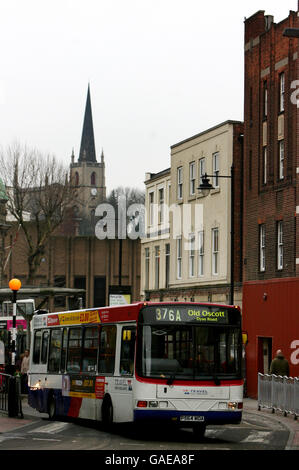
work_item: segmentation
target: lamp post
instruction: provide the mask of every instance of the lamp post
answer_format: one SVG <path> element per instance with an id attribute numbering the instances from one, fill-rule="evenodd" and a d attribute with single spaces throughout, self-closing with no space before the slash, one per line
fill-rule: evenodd
<path id="1" fill-rule="evenodd" d="M 11 279 L 9 283 L 9 287 L 12 291 L 13 295 L 13 318 L 12 339 L 12 348 L 11 365 L 15 366 L 16 345 L 16 325 L 17 305 L 17 293 L 18 291 L 21 287 L 21 282 L 19 279 L 13 278 L 15 279 Z"/>
<path id="2" fill-rule="evenodd" d="M 218 178 L 229 178 L 231 181 L 231 220 L 230 241 L 230 249 L 231 253 L 230 262 L 230 305 L 234 305 L 234 167 L 232 164 L 231 169 L 231 175 L 217 175 Z M 202 192 L 204 196 L 208 195 L 211 189 L 214 189 L 212 183 L 211 185 L 208 179 L 216 176 L 214 175 L 209 175 L 208 176 L 206 172 L 201 179 L 201 183 L 198 189 Z"/>

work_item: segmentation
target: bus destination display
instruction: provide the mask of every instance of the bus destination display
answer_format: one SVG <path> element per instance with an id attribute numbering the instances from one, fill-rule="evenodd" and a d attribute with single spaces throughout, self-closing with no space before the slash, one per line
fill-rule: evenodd
<path id="1" fill-rule="evenodd" d="M 142 311 L 142 318 L 144 323 L 161 323 L 159 322 L 174 323 L 189 322 L 205 324 L 221 324 L 238 323 L 239 311 L 229 310 L 224 307 L 198 305 L 178 306 L 174 305 L 166 306 L 168 305 L 162 306 L 161 305 L 156 307 L 152 306 L 145 307 Z"/>

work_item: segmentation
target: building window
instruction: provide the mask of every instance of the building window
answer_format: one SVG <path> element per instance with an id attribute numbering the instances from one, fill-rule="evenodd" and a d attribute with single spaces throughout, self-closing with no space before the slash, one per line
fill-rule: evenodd
<path id="1" fill-rule="evenodd" d="M 189 182 L 190 196 L 194 195 L 195 193 L 195 162 L 191 162 L 189 165 Z"/>
<path id="2" fill-rule="evenodd" d="M 280 88 L 279 103 L 279 111 L 282 112 L 284 111 L 285 107 L 285 74 L 283 73 L 281 73 L 279 77 Z"/>
<path id="3" fill-rule="evenodd" d="M 96 185 L 96 174 L 94 171 L 91 175 L 91 185 L 94 186 Z"/>
<path id="4" fill-rule="evenodd" d="M 161 247 L 157 246 L 155 248 L 155 289 L 159 289 L 159 282 L 160 264 L 160 248 Z"/>
<path id="5" fill-rule="evenodd" d="M 265 225 L 263 224 L 261 224 L 259 230 L 259 236 L 260 240 L 259 244 L 260 248 L 260 271 L 265 271 L 265 247 Z"/>
<path id="6" fill-rule="evenodd" d="M 279 221 L 277 225 L 277 266 L 278 270 L 282 270 L 283 268 L 283 222 L 281 221 Z"/>
<path id="7" fill-rule="evenodd" d="M 180 237 L 178 238 L 177 239 L 177 278 L 180 279 L 181 279 L 182 275 L 182 238 Z"/>
<path id="8" fill-rule="evenodd" d="M 218 228 L 214 228 L 213 230 L 212 228 L 212 274 L 214 275 L 218 275 L 219 273 L 219 230 Z"/>
<path id="9" fill-rule="evenodd" d="M 279 142 L 279 179 L 283 179 L 284 177 L 284 142 L 283 140 Z"/>
<path id="10" fill-rule="evenodd" d="M 145 290 L 148 290 L 149 288 L 149 282 L 150 264 L 150 252 L 149 248 L 145 248 Z"/>
<path id="11" fill-rule="evenodd" d="M 169 287 L 170 273 L 170 245 L 169 243 L 165 245 L 165 287 L 167 288 Z"/>
<path id="12" fill-rule="evenodd" d="M 213 176 L 213 184 L 214 188 L 218 188 L 219 186 L 219 154 L 218 152 L 214 154 L 213 154 L 212 158 Z"/>
<path id="13" fill-rule="evenodd" d="M 181 167 L 180 166 L 177 170 L 177 195 L 178 199 L 182 199 L 183 195 L 183 168 Z"/>
<path id="14" fill-rule="evenodd" d="M 151 226 L 154 225 L 154 192 L 150 192 L 149 195 L 149 223 Z"/>
<path id="15" fill-rule="evenodd" d="M 205 158 L 201 158 L 199 161 L 199 184 L 202 184 L 202 177 L 205 175 L 206 171 Z"/>
<path id="16" fill-rule="evenodd" d="M 198 255 L 198 274 L 199 276 L 203 276 L 204 274 L 204 231 L 200 231 L 198 234 L 199 238 Z"/>
<path id="17" fill-rule="evenodd" d="M 266 118 L 268 113 L 268 96 L 267 81 L 264 82 L 263 97 L 263 108 L 264 118 Z"/>
<path id="18" fill-rule="evenodd" d="M 189 275 L 190 277 L 194 277 L 195 273 L 195 235 L 193 234 L 189 234 Z"/>
<path id="19" fill-rule="evenodd" d="M 78 172 L 75 172 L 75 186 L 78 186 L 79 184 L 79 176 Z"/>
<path id="20" fill-rule="evenodd" d="M 168 205 L 170 205 L 171 201 L 171 184 L 172 183 L 168 182 Z"/>
<path id="21" fill-rule="evenodd" d="M 267 182 L 267 146 L 263 147 L 263 184 L 266 184 Z"/>
<path id="22" fill-rule="evenodd" d="M 158 196 L 159 194 L 159 207 L 158 216 L 159 224 L 162 224 L 164 221 L 164 188 L 160 188 L 159 191 Z"/>
<path id="23" fill-rule="evenodd" d="M 66 276 L 54 276 L 54 286 L 57 287 L 66 287 Z M 54 306 L 57 307 L 66 307 L 66 297 L 64 296 L 54 296 Z"/>

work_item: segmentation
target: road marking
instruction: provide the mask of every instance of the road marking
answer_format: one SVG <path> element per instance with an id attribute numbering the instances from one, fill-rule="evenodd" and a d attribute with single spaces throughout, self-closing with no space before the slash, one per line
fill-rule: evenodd
<path id="1" fill-rule="evenodd" d="M 220 430 L 215 430 L 207 429 L 205 432 L 205 437 L 218 435 L 220 432 L 220 435 L 223 431 L 222 429 Z"/>
<path id="2" fill-rule="evenodd" d="M 58 439 L 54 439 L 48 438 L 49 439 L 43 438 L 45 439 L 41 438 L 34 438 L 31 440 L 40 441 L 47 441 L 47 442 L 49 441 L 53 442 L 53 441 L 57 442 L 61 442 L 62 441 Z"/>
<path id="3" fill-rule="evenodd" d="M 58 422 L 56 423 L 52 423 L 48 425 L 37 428 L 31 431 L 28 432 L 31 433 L 44 433 L 53 434 L 58 433 L 64 430 L 68 427 L 69 427 L 69 423 L 63 423 Z"/>
<path id="4" fill-rule="evenodd" d="M 120 445 L 129 446 L 127 445 L 141 446 L 145 446 L 145 444 L 141 444 L 137 443 L 133 442 L 135 443 L 124 442 L 126 443 L 120 442 Z"/>
<path id="5" fill-rule="evenodd" d="M 240 441 L 240 442 L 245 443 L 258 443 L 269 444 L 270 440 L 271 439 L 268 439 L 272 433 L 272 432 L 252 431 L 246 438 Z"/>

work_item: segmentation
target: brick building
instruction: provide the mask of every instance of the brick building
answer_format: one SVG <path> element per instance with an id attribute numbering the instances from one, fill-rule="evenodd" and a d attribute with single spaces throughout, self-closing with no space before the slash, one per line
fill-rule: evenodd
<path id="1" fill-rule="evenodd" d="M 285 38 L 282 33 L 286 27 L 299 27 L 299 19 L 296 12 L 291 11 L 286 19 L 276 24 L 272 15 L 265 16 L 264 11 L 259 11 L 251 17 L 245 20 L 245 76 L 244 129 L 244 239 L 243 254 L 244 258 L 243 279 L 243 328 L 248 331 L 249 341 L 246 349 L 247 365 L 248 395 L 256 396 L 257 390 L 257 372 L 268 373 L 271 360 L 277 349 L 282 349 L 290 364 L 290 375 L 299 376 L 299 312 L 298 305 L 299 283 L 299 195 L 298 191 L 299 159 L 299 109 L 294 101 L 294 81 L 299 78 L 298 40 Z"/>

